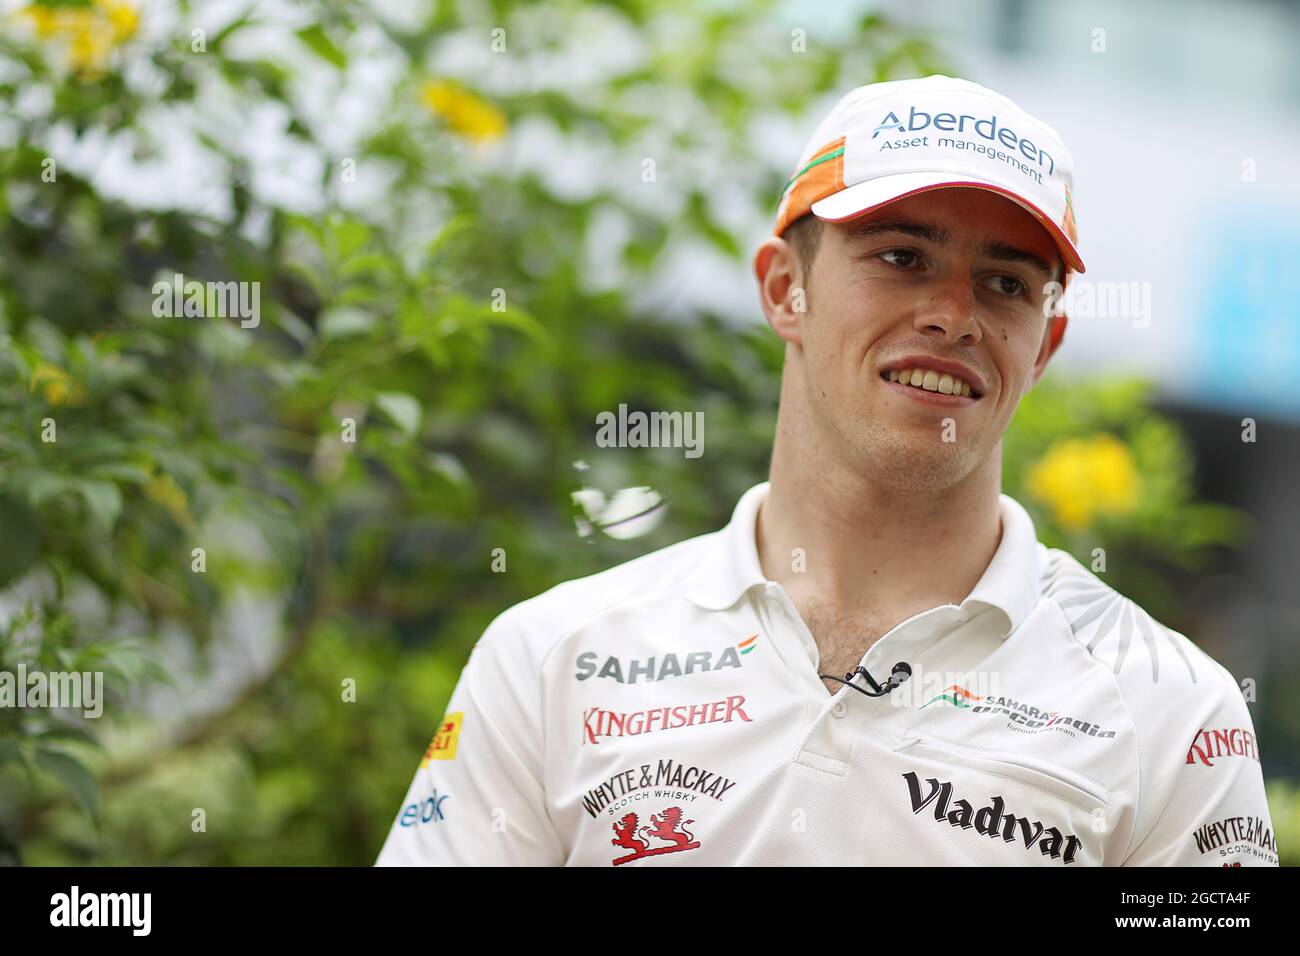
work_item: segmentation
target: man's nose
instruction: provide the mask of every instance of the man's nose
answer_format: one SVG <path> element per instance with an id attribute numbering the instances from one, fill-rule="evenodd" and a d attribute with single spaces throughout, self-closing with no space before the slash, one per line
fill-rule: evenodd
<path id="1" fill-rule="evenodd" d="M 933 284 L 928 299 L 918 311 L 914 323 L 916 330 L 924 335 L 940 337 L 947 342 L 969 345 L 977 343 L 983 335 L 976 314 L 975 293 L 967 276 L 955 277 Z"/>

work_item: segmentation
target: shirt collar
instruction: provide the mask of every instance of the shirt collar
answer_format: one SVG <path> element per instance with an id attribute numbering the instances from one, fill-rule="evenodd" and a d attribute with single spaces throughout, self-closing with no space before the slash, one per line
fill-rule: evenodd
<path id="1" fill-rule="evenodd" d="M 756 539 L 756 522 L 758 511 L 770 488 L 770 482 L 762 482 L 747 490 L 738 501 L 728 525 L 709 536 L 685 596 L 700 607 L 712 610 L 723 610 L 733 606 L 752 586 L 768 583 L 758 558 Z M 962 605 L 979 604 L 999 609 L 1006 618 L 1005 637 L 1018 628 L 1038 601 L 1040 594 L 1040 549 L 1032 519 L 1018 502 L 1004 494 L 998 497 L 1002 534 L 998 548 L 984 573 Z"/>

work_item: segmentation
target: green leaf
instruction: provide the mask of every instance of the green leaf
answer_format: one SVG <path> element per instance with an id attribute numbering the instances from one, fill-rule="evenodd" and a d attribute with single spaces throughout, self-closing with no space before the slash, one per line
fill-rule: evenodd
<path id="1" fill-rule="evenodd" d="M 109 529 L 113 527 L 120 513 L 122 501 L 120 490 L 116 484 L 106 481 L 81 480 L 75 483 L 76 488 L 99 521 Z"/>
<path id="2" fill-rule="evenodd" d="M 306 46 L 323 59 L 340 69 L 346 68 L 347 62 L 345 55 L 325 33 L 321 25 L 315 24 L 298 31 L 297 36 Z"/>
<path id="3" fill-rule="evenodd" d="M 406 438 L 413 438 L 418 430 L 422 414 L 422 409 L 418 400 L 409 394 L 394 392 L 386 392 L 375 395 L 375 404 L 395 422 Z"/>
<path id="4" fill-rule="evenodd" d="M 36 754 L 37 765 L 58 779 L 68 790 L 96 824 L 98 826 L 100 807 L 100 795 L 98 785 L 93 775 L 79 760 L 64 752 L 39 748 Z"/>
<path id="5" fill-rule="evenodd" d="M 41 551 L 41 537 L 39 524 L 36 514 L 28 504 L 13 496 L 0 496 L 0 532 L 4 537 L 4 546 L 0 548 L 0 589 L 28 571 L 35 563 Z"/>
<path id="6" fill-rule="evenodd" d="M 323 338 L 336 339 L 368 332 L 375 324 L 374 316 L 362 310 L 353 308 L 335 308 L 324 313 L 319 320 L 319 332 Z"/>

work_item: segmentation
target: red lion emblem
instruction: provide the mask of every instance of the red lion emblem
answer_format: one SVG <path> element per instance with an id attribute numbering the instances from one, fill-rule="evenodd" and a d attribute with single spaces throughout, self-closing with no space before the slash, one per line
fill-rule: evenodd
<path id="1" fill-rule="evenodd" d="M 686 824 L 694 824 L 694 820 L 682 820 L 683 813 L 680 807 L 672 806 L 659 813 L 650 815 L 651 826 L 638 827 L 638 816 L 634 813 L 627 814 L 620 820 L 613 823 L 615 838 L 610 842 L 614 846 L 632 850 L 630 854 L 615 859 L 611 862 L 616 866 L 644 857 L 693 849 L 701 845 L 690 830 L 686 829 Z M 663 841 L 667 844 L 650 849 L 648 841 L 653 838 Z M 646 839 L 637 839 L 638 832 Z"/>

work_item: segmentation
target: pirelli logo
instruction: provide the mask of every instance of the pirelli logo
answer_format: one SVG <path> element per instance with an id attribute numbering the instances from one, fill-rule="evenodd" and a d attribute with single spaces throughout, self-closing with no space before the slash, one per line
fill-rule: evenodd
<path id="1" fill-rule="evenodd" d="M 420 765 L 421 768 L 427 767 L 432 760 L 455 760 L 459 736 L 464 716 L 463 712 L 448 713 L 443 719 L 438 730 L 428 746 Z"/>

